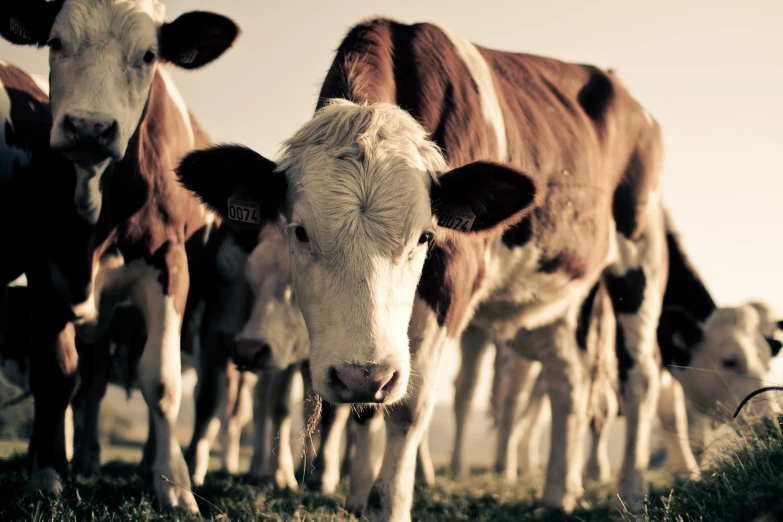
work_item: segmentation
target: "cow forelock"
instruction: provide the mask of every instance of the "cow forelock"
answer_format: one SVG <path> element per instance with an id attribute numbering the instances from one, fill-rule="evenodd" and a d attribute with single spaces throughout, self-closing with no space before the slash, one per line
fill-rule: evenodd
<path id="1" fill-rule="evenodd" d="M 764 336 L 766 327 L 758 310 L 751 303 L 740 306 L 720 308 L 715 311 L 704 324 L 704 336 L 700 343 L 693 349 L 689 367 L 694 368 L 699 374 L 690 373 L 687 369 L 678 371 L 687 395 L 700 409 L 715 416 L 720 420 L 727 420 L 743 398 L 763 385 L 768 375 L 772 358 L 770 347 Z M 751 404 L 757 407 L 771 404 L 759 402 Z M 748 413 L 755 408 L 747 408 Z"/>
<path id="2" fill-rule="evenodd" d="M 288 225 L 294 288 L 310 333 L 311 345 L 311 365 L 315 390 L 334 400 L 325 383 L 329 370 L 341 364 L 380 365 L 397 370 L 400 379 L 397 393 L 387 398 L 389 403 L 402 399 L 408 382 L 409 358 L 407 331 L 415 292 L 427 252 L 427 243 L 418 243 L 423 233 L 435 231 L 429 195 L 431 184 L 445 168 L 445 161 L 436 146 L 427 140 L 425 132 L 408 113 L 390 104 L 358 105 L 343 101 L 334 101 L 326 106 L 286 144 L 279 166 L 289 178 Z"/>

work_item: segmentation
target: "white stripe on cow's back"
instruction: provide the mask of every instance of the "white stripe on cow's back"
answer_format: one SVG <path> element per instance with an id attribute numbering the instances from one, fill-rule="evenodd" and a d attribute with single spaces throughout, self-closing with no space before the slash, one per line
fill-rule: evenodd
<path id="1" fill-rule="evenodd" d="M 180 112 L 187 131 L 191 147 L 195 145 L 194 133 L 186 104 L 180 93 L 169 74 L 161 67 L 157 67 L 160 73 L 166 87 L 168 93 Z"/>
<path id="2" fill-rule="evenodd" d="M 30 76 L 39 88 L 48 96 L 50 92 L 49 82 L 48 78 L 37 74 L 31 74 Z"/>
<path id="3" fill-rule="evenodd" d="M 455 50 L 466 66 L 476 85 L 481 105 L 482 114 L 487 122 L 494 130 L 498 143 L 498 161 L 508 161 L 508 149 L 504 119 L 496 89 L 492 73 L 486 61 L 474 44 L 452 31 L 441 26 L 437 26 L 447 37 L 453 45 Z"/>

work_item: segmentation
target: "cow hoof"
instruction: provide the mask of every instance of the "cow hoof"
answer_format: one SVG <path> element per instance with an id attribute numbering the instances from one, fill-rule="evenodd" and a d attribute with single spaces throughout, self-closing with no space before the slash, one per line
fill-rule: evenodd
<path id="1" fill-rule="evenodd" d="M 298 491 L 298 485 L 294 477 L 289 475 L 283 470 L 277 470 L 273 481 L 275 486 L 279 490 L 283 490 Z"/>
<path id="2" fill-rule="evenodd" d="M 309 490 L 321 492 L 326 495 L 330 495 L 334 493 L 339 482 L 339 476 L 335 477 L 327 474 L 313 474 L 306 480 L 306 484 Z"/>
<path id="3" fill-rule="evenodd" d="M 194 487 L 198 487 L 203 486 L 205 479 L 205 475 L 204 475 L 198 474 L 200 475 L 192 475 L 191 478 L 191 483 Z"/>
<path id="4" fill-rule="evenodd" d="M 547 507 L 561 510 L 567 513 L 571 513 L 576 506 L 577 500 L 583 496 L 583 490 L 578 492 L 568 492 L 561 486 L 554 486 L 546 485 L 542 497 L 542 503 Z"/>
<path id="5" fill-rule="evenodd" d="M 162 508 L 167 511 L 173 511 L 184 512 L 190 514 L 199 514 L 199 509 L 194 496 L 189 490 L 190 484 L 186 477 L 184 483 L 173 479 L 174 484 L 159 475 L 154 477 L 155 490 Z"/>
<path id="6" fill-rule="evenodd" d="M 449 471 L 451 479 L 457 480 L 463 477 L 463 471 L 461 463 L 456 461 L 452 461 Z"/>
<path id="7" fill-rule="evenodd" d="M 64 486 L 59 474 L 51 467 L 40 469 L 34 469 L 31 474 L 28 484 L 28 488 L 32 491 L 35 492 L 39 491 L 47 495 L 59 495 L 62 491 Z"/>
<path id="8" fill-rule="evenodd" d="M 78 473 L 85 475 L 94 475 L 100 470 L 100 459 L 98 453 L 88 452 L 77 452 L 77 454 L 72 461 L 73 469 Z"/>
<path id="9" fill-rule="evenodd" d="M 351 514 L 359 520 L 363 520 L 363 518 L 366 508 L 366 498 L 362 501 L 353 497 L 352 499 L 350 495 L 346 500 L 345 507 L 346 511 Z"/>

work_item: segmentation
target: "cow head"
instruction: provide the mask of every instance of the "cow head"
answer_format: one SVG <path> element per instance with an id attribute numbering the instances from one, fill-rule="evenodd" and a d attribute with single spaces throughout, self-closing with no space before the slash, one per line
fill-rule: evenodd
<path id="1" fill-rule="evenodd" d="M 156 0 L 6 0 L 0 8 L 0 35 L 12 43 L 49 47 L 50 91 L 53 120 L 50 142 L 52 147 L 63 152 L 77 167 L 78 178 L 75 196 L 76 207 L 89 222 L 96 221 L 100 208 L 101 176 L 110 162 L 122 159 L 145 110 L 156 68 L 166 62 L 185 68 L 197 68 L 217 58 L 232 44 L 238 33 L 238 28 L 232 21 L 220 15 L 203 12 L 189 12 L 169 23 L 164 23 L 165 7 Z"/>
<path id="2" fill-rule="evenodd" d="M 668 365 L 671 372 L 682 384 L 687 396 L 697 408 L 721 421 L 729 419 L 741 400 L 749 394 L 762 386 L 769 373 L 771 360 L 780 351 L 781 343 L 773 337 L 777 324 L 771 321 L 760 305 L 750 303 L 737 307 L 720 308 L 713 312 L 704 324 L 699 323 L 686 310 L 676 307 L 665 308 L 662 312 L 658 333 L 664 364 Z M 764 402 L 754 402 L 757 411 Z"/>
<path id="3" fill-rule="evenodd" d="M 245 279 L 249 284 L 253 294 L 252 307 L 248 321 L 237 336 L 234 358 L 238 365 L 259 368 L 269 367 L 284 368 L 294 363 L 303 361 L 309 357 L 310 349 L 308 333 L 301 311 L 297 305 L 291 277 L 291 257 L 288 247 L 288 239 L 284 228 L 271 226 L 264 229 L 258 245 L 253 251 L 245 266 Z"/>
<path id="4" fill-rule="evenodd" d="M 531 209 L 537 188 L 531 178 L 508 166 L 479 162 L 449 170 L 439 149 L 427 139 L 424 129 L 406 112 L 390 104 L 357 105 L 346 101 L 335 101 L 325 106 L 287 142 L 278 165 L 241 146 L 222 146 L 194 153 L 184 159 L 179 169 L 180 180 L 210 206 L 238 227 L 259 226 L 275 220 L 281 211 L 286 217 L 294 293 L 304 316 L 311 342 L 311 367 L 314 390 L 335 403 L 394 403 L 405 397 L 410 373 L 408 328 L 417 287 L 430 245 L 444 235 L 479 235 L 516 222 Z M 458 229 L 446 230 L 439 223 Z"/>

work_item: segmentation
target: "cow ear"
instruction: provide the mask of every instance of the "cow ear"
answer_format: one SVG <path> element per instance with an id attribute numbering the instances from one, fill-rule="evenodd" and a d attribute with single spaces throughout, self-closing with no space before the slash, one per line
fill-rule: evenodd
<path id="1" fill-rule="evenodd" d="M 192 11 L 182 15 L 172 22 L 163 24 L 160 30 L 160 56 L 173 64 L 186 69 L 194 69 L 203 66 L 219 57 L 233 44 L 240 32 L 238 26 L 228 18 L 214 13 L 198 11 Z"/>
<path id="2" fill-rule="evenodd" d="M 703 326 L 684 308 L 672 306 L 662 310 L 657 331 L 658 341 L 664 365 L 686 366 L 690 363 L 691 353 L 694 348 L 704 337 Z"/>
<path id="3" fill-rule="evenodd" d="M 219 145 L 206 149 L 192 152 L 183 158 L 176 172 L 181 183 L 224 219 L 225 223 L 240 232 L 257 231 L 266 225 L 277 221 L 283 209 L 287 187 L 287 181 L 283 173 L 275 172 L 276 164 L 248 148 L 240 145 Z"/>
<path id="4" fill-rule="evenodd" d="M 53 1 L 35 0 L 5 0 L 0 7 L 0 35 L 11 44 L 44 46 L 48 40 L 53 23 L 63 4 L 62 0 Z"/>
<path id="5" fill-rule="evenodd" d="M 769 345 L 771 350 L 772 357 L 777 356 L 783 346 L 782 342 L 772 337 L 766 337 L 765 335 L 765 339 Z"/>
<path id="6" fill-rule="evenodd" d="M 479 161 L 451 170 L 440 175 L 437 183 L 432 185 L 431 198 L 432 209 L 439 226 L 467 233 L 484 231 L 510 226 L 517 222 L 534 208 L 537 194 L 537 187 L 533 179 L 525 174 L 509 166 L 495 163 Z"/>

